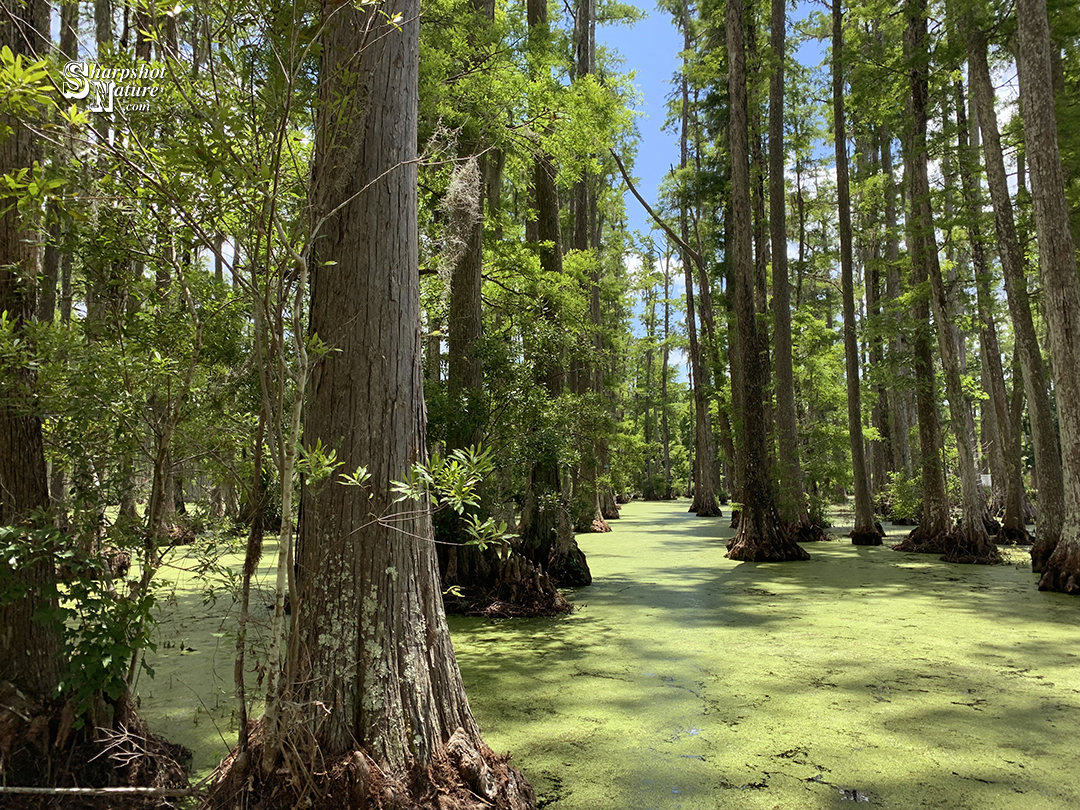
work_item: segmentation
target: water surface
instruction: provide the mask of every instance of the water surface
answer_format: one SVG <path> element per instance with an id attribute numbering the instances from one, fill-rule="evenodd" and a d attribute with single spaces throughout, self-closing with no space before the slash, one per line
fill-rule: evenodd
<path id="1" fill-rule="evenodd" d="M 851 546 L 848 541 L 808 544 L 811 562 L 749 564 L 724 559 L 728 519 L 704 519 L 688 513 L 684 502 L 628 504 L 610 534 L 578 536 L 593 571 L 594 584 L 572 593 L 578 611 L 567 618 L 537 620 L 451 619 L 454 642 L 473 709 L 490 746 L 510 753 L 536 788 L 541 806 L 558 810 L 623 810 L 727 808 L 805 810 L 866 806 L 960 810 L 1057 810 L 1080 807 L 1080 645 L 1080 599 L 1038 592 L 1028 565 L 962 566 L 887 549 Z"/>

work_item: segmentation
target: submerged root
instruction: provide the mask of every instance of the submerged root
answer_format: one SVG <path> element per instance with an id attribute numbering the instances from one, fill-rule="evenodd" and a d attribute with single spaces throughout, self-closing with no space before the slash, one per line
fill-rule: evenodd
<path id="1" fill-rule="evenodd" d="M 127 787 L 183 789 L 189 785 L 183 763 L 192 753 L 182 746 L 171 744 L 150 732 L 143 721 L 129 709 L 124 712 L 124 723 L 115 729 L 97 728 L 86 718 L 82 729 L 74 730 L 76 718 L 74 701 L 59 701 L 43 706 L 29 698 L 8 682 L 0 682 L 0 782 L 9 786 L 32 787 Z M 87 810 L 162 807 L 162 799 L 145 796 L 79 796 L 77 800 L 45 795 L 12 794 L 3 796 L 2 805 L 6 810 L 40 810 L 78 806 Z M 103 702 L 99 713 L 103 715 L 108 711 Z"/>
<path id="2" fill-rule="evenodd" d="M 944 554 L 948 548 L 946 540 L 947 532 L 931 532 L 922 525 L 918 525 L 898 544 L 891 546 L 892 550 L 911 553 Z"/>
<path id="3" fill-rule="evenodd" d="M 1080 595 L 1080 538 L 1074 537 L 1067 540 L 1063 537 L 1058 543 L 1053 553 L 1047 561 L 1038 585 L 1039 590 L 1060 592 L 1072 595 Z"/>
<path id="4" fill-rule="evenodd" d="M 501 565 L 496 583 L 487 586 L 457 587 L 443 599 L 447 612 L 496 618 L 553 616 L 570 613 L 574 608 L 558 590 L 550 577 L 527 559 L 515 553 L 510 555 Z"/>
<path id="5" fill-rule="evenodd" d="M 996 545 L 982 526 L 977 525 L 969 528 L 961 524 L 946 535 L 946 549 L 941 557 L 942 561 L 965 564 L 1000 564 L 1003 560 Z"/>
<path id="6" fill-rule="evenodd" d="M 834 539 L 820 524 L 814 523 L 804 523 L 796 521 L 787 525 L 787 532 L 791 539 L 798 543 L 809 542 L 820 542 L 831 541 Z"/>
<path id="7" fill-rule="evenodd" d="M 1032 538 L 1025 527 L 1016 527 L 1004 526 L 998 534 L 996 538 L 997 543 L 1007 545 L 1028 545 L 1032 544 Z"/>
<path id="8" fill-rule="evenodd" d="M 759 562 L 797 561 L 808 560 L 810 556 L 788 533 L 775 514 L 770 510 L 760 514 L 748 514 L 744 511 L 741 516 L 736 534 L 728 543 L 726 557 L 733 560 Z"/>
<path id="9" fill-rule="evenodd" d="M 859 546 L 879 546 L 883 544 L 884 532 L 880 524 L 876 523 L 870 528 L 855 528 L 849 535 L 852 544 Z"/>
<path id="10" fill-rule="evenodd" d="M 296 807 L 317 807 L 321 810 L 482 810 L 535 810 L 536 801 L 533 789 L 518 770 L 510 765 L 508 757 L 497 755 L 481 741 L 473 740 L 460 727 L 426 765 L 412 765 L 400 774 L 387 771 L 362 749 L 332 756 L 318 750 L 302 750 L 291 744 L 292 753 L 265 778 L 252 763 L 260 761 L 263 743 L 261 729 L 256 727 L 249 750 L 239 754 L 234 750 L 216 770 L 207 810 L 229 810 L 238 806 L 275 810 L 291 810 Z"/>

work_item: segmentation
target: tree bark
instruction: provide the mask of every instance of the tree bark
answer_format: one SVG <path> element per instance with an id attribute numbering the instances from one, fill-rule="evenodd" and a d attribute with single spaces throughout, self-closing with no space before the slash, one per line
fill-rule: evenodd
<path id="1" fill-rule="evenodd" d="M 986 38 L 967 17 L 963 21 L 972 92 L 975 98 L 989 190 L 994 213 L 998 247 L 1005 283 L 1005 288 L 1030 416 L 1036 468 L 1039 474 L 1038 500 L 1039 514 L 1031 556 L 1033 571 L 1042 572 L 1060 537 L 1064 519 L 1064 485 L 1060 452 L 1054 427 L 1045 368 L 1031 310 L 1022 250 L 1014 219 L 995 106 L 995 96 L 987 61 Z"/>
<path id="2" fill-rule="evenodd" d="M 315 361 L 304 427 L 304 446 L 334 449 L 345 473 L 365 467 L 371 476 L 365 492 L 344 484 L 337 475 L 303 488 L 297 563 L 298 600 L 294 605 L 287 687 L 297 715 L 282 728 L 298 746 L 311 739 L 323 756 L 346 755 L 360 747 L 377 763 L 385 778 L 420 776 L 458 733 L 474 748 L 485 751 L 467 703 L 444 616 L 428 506 L 396 502 L 391 481 L 405 479 L 412 464 L 426 461 L 418 278 L 416 142 L 420 8 L 415 0 L 401 0 L 379 8 L 354 9 L 326 3 L 312 195 L 314 215 L 326 218 L 313 248 L 310 328 L 332 351 Z M 518 772 L 510 770 L 495 791 L 512 807 L 533 807 L 531 791 Z"/>
<path id="3" fill-rule="evenodd" d="M 696 322 L 693 272 L 694 260 L 683 246 L 680 254 L 686 291 L 687 325 L 692 376 L 691 380 L 695 407 L 695 443 L 694 464 L 691 468 L 694 480 L 693 500 L 689 510 L 702 517 L 714 517 L 722 514 L 716 495 L 715 464 L 715 445 L 712 434 L 708 379 L 709 378 Z M 689 107 L 689 88 L 686 73 L 688 56 L 683 56 L 683 70 L 680 80 L 681 110 L 680 149 L 680 167 L 685 170 L 688 165 Z M 683 193 L 680 199 L 680 220 L 681 238 L 684 246 L 689 242 L 688 208 L 690 204 Z M 684 38 L 684 53 L 691 48 L 689 6 L 686 0 L 682 3 L 682 26 Z"/>
<path id="4" fill-rule="evenodd" d="M 922 294 L 915 296 L 912 306 L 914 320 L 913 359 L 920 446 L 923 513 L 920 523 L 896 549 L 903 551 L 945 553 L 945 536 L 949 533 L 951 520 L 942 459 L 942 446 L 937 409 L 938 400 L 930 328 L 930 309 L 928 299 Z M 926 67 L 920 63 L 926 56 L 926 0 L 907 0 L 905 7 L 906 18 L 905 49 L 912 99 L 911 110 L 921 107 L 924 112 L 921 126 L 911 114 L 905 150 L 908 179 L 913 179 L 921 151 L 924 156 L 921 161 L 925 171 L 925 151 Z M 922 213 L 913 190 L 909 190 L 907 236 L 911 258 L 910 287 L 917 288 L 928 280 L 929 247 L 926 237 L 927 223 L 922 222 Z M 924 96 L 916 101 L 916 94 Z"/>
<path id="5" fill-rule="evenodd" d="M 101 46 L 113 43 L 113 10 L 111 0 L 94 0 L 95 40 L 100 52 Z"/>
<path id="6" fill-rule="evenodd" d="M 765 418 L 754 295 L 754 272 L 750 215 L 751 205 L 748 145 L 746 62 L 742 2 L 728 2 L 726 16 L 726 32 L 729 61 L 729 91 L 730 105 L 729 136 L 732 166 L 732 220 L 728 233 L 735 297 L 739 352 L 742 358 L 751 360 L 742 364 L 742 441 L 746 449 L 740 454 L 743 465 L 739 475 L 742 491 L 742 508 L 736 535 L 728 544 L 727 558 L 754 561 L 806 560 L 810 555 L 789 537 L 776 509 L 766 447 L 767 433 Z"/>
<path id="7" fill-rule="evenodd" d="M 772 270 L 776 413 L 779 476 L 778 511 L 791 532 L 813 536 L 803 485 L 796 417 L 792 346 L 789 279 L 787 256 L 786 202 L 784 168 L 785 155 L 784 138 L 784 66 L 786 54 L 786 0 L 772 0 L 770 29 L 773 69 L 770 80 L 769 119 L 769 188 Z"/>
<path id="8" fill-rule="evenodd" d="M 35 519 L 35 513 L 50 507 L 41 419 L 36 394 L 36 374 L 31 365 L 19 365 L 6 361 L 0 364 L 0 466 L 0 526 L 45 526 L 49 522 Z M 51 697 L 59 679 L 60 641 L 52 624 L 35 619 L 36 611 L 50 607 L 42 588 L 56 575 L 48 560 L 30 562 L 18 561 L 13 568 L 9 559 L 0 559 L 5 578 L 10 574 L 13 586 L 23 592 L 12 600 L 0 600 L 0 681 L 8 681 L 37 701 Z M 0 215 L 0 313 L 6 313 L 14 336 L 23 341 L 29 341 L 29 325 L 35 315 L 35 283 L 38 273 L 38 223 L 33 215 L 8 204 Z M 36 44 L 48 41 L 49 5 L 41 0 L 27 0 L 22 16 L 0 16 L 0 44 L 29 61 L 37 61 Z M 36 139 L 23 122 L 4 114 L 0 123 L 9 132 L 0 141 L 0 175 L 28 169 L 41 157 Z"/>
<path id="9" fill-rule="evenodd" d="M 843 330 L 845 351 L 849 433 L 853 470 L 855 509 L 854 526 L 850 536 L 854 545 L 882 545 L 882 535 L 875 526 L 866 461 L 862 425 L 859 352 L 856 338 L 851 213 L 843 88 L 843 42 L 841 0 L 832 0 L 832 75 L 834 138 L 838 197 L 843 306 Z"/>
<path id="10" fill-rule="evenodd" d="M 1064 519 L 1059 542 L 1048 559 L 1038 588 L 1080 595 L 1080 407 L 1080 283 L 1058 144 L 1052 83 L 1050 35 L 1045 0 L 1018 0 L 1019 73 L 1026 146 L 1038 241 L 1040 267 L 1060 429 L 1061 464 L 1064 486 Z"/>

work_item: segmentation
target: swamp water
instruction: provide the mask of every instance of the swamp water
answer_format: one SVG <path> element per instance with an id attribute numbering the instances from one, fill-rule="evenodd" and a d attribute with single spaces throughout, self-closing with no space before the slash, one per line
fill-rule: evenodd
<path id="1" fill-rule="evenodd" d="M 509 751 L 536 789 L 540 806 L 554 810 L 757 810 L 877 807 L 964 810 L 1063 810 L 1080 806 L 1080 599 L 1037 591 L 1025 556 L 1013 551 L 1016 564 L 990 567 L 949 565 L 931 557 L 850 545 L 846 540 L 806 545 L 813 559 L 802 563 L 738 563 L 724 558 L 729 519 L 697 519 L 682 502 L 628 504 L 610 534 L 578 536 L 593 571 L 594 585 L 574 591 L 575 614 L 557 619 L 520 620 L 451 619 L 451 630 L 470 701 L 486 741 L 499 752 Z M 194 749 L 197 775 L 206 774 L 234 738 L 231 620 L 226 599 L 207 609 L 182 575 L 158 630 L 157 678 L 140 683 L 144 714 L 155 730 Z M 895 543 L 903 530 L 886 527 Z M 269 598 L 252 596 L 258 611 Z"/>

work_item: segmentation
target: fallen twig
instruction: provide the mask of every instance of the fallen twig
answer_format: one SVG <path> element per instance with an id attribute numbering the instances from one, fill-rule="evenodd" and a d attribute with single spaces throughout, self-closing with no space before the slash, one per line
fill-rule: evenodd
<path id="1" fill-rule="evenodd" d="M 117 787 L 90 788 L 86 787 L 34 787 L 0 786 L 0 795 L 9 794 L 37 795 L 76 796 L 105 796 L 134 795 L 164 797 L 195 797 L 207 795 L 208 791 L 204 789 L 190 788 Z"/>

